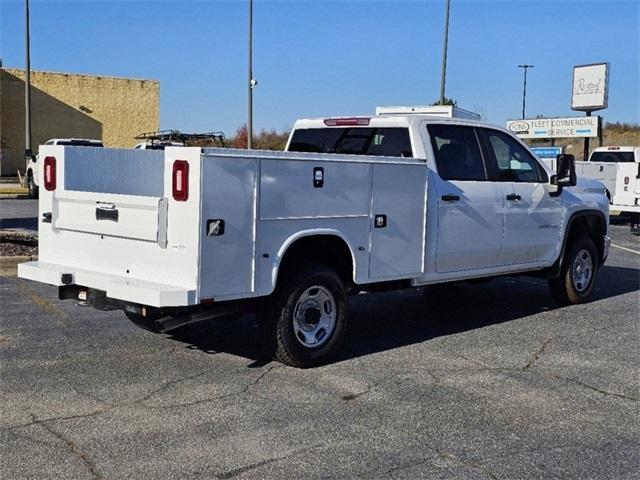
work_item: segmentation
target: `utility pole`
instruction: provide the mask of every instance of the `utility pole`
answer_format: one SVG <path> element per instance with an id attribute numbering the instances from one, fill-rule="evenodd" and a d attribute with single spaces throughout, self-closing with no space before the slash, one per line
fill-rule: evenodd
<path id="1" fill-rule="evenodd" d="M 29 0 L 25 0 L 25 83 L 25 153 L 25 160 L 32 159 L 31 138 L 31 109 L 30 86 L 30 33 L 29 4 Z"/>
<path id="2" fill-rule="evenodd" d="M 534 68 L 534 65 L 524 64 L 520 65 L 517 66 L 525 71 L 524 72 L 523 95 L 522 108 L 522 119 L 526 118 L 525 114 L 526 110 L 526 97 L 527 75 L 527 70 L 530 68 Z"/>
<path id="3" fill-rule="evenodd" d="M 449 19 L 450 11 L 450 0 L 446 0 L 445 26 L 444 31 L 443 53 L 442 60 L 441 82 L 440 85 L 440 99 L 439 104 L 444 106 L 445 98 L 445 92 L 446 70 L 447 57 L 448 41 Z"/>
<path id="4" fill-rule="evenodd" d="M 583 161 L 585 162 L 587 161 L 589 157 L 590 143 L 590 139 L 589 137 L 585 137 L 584 142 L 583 157 Z M 591 117 L 592 116 L 592 112 L 593 111 L 589 110 L 585 112 L 587 117 Z"/>
<path id="5" fill-rule="evenodd" d="M 253 125 L 253 88 L 257 83 L 253 78 L 253 51 L 253 0 L 249 0 L 249 15 L 248 38 L 248 115 L 247 128 L 248 132 L 247 145 L 247 149 L 252 149 Z"/>

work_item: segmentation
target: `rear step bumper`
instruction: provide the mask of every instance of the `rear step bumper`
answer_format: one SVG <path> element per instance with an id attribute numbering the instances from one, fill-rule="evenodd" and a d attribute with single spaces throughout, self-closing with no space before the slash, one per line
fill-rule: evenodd
<path id="1" fill-rule="evenodd" d="M 18 277 L 57 286 L 65 286 L 76 285 L 104 291 L 109 298 L 156 307 L 169 307 L 188 306 L 196 304 L 196 291 L 177 286 L 140 280 L 122 276 L 74 268 L 38 261 L 18 264 Z"/>
<path id="2" fill-rule="evenodd" d="M 610 210 L 611 212 L 615 211 L 626 212 L 636 213 L 640 213 L 640 205 L 631 205 L 615 204 L 611 204 L 610 206 Z"/>

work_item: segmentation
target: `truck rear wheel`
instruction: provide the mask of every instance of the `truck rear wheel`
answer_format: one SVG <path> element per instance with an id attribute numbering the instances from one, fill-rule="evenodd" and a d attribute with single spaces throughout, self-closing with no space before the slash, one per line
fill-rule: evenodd
<path id="1" fill-rule="evenodd" d="M 593 289 L 598 269 L 598 262 L 597 251 L 594 242 L 588 236 L 582 236 L 577 238 L 570 244 L 565 253 L 560 274 L 557 278 L 553 278 L 549 280 L 549 284 L 551 292 L 555 299 L 563 305 L 583 303 L 587 301 Z"/>
<path id="2" fill-rule="evenodd" d="M 274 293 L 261 308 L 258 315 L 263 338 L 272 355 L 279 361 L 287 365 L 304 368 L 320 365 L 330 360 L 338 351 L 346 334 L 347 314 L 347 301 L 345 289 L 342 281 L 335 271 L 322 265 L 310 264 L 285 277 Z"/>

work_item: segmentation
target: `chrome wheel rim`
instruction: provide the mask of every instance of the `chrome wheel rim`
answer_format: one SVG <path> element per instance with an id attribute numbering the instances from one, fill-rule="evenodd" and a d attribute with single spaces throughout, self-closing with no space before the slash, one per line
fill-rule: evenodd
<path id="1" fill-rule="evenodd" d="M 588 250 L 582 248 L 578 253 L 573 263 L 572 270 L 572 279 L 574 287 L 578 292 L 582 293 L 589 287 L 593 274 L 593 262 L 591 254 Z"/>
<path id="2" fill-rule="evenodd" d="M 301 345 L 307 348 L 316 348 L 327 342 L 331 337 L 336 325 L 337 313 L 337 307 L 335 299 L 333 295 L 329 290 L 322 286 L 311 286 L 304 291 L 297 300 L 293 314 L 293 327 L 295 336 Z"/>

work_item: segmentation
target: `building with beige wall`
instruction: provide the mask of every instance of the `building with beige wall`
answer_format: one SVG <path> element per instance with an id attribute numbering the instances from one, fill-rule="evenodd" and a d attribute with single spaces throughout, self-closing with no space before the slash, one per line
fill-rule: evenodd
<path id="1" fill-rule="evenodd" d="M 134 137 L 142 132 L 156 131 L 159 127 L 159 81 L 63 73 L 31 71 L 31 91 L 32 149 L 37 153 L 37 146 L 52 138 L 80 138 L 101 139 L 107 147 L 118 147 L 131 148 L 136 142 Z M 15 175 L 18 170 L 24 173 L 25 126 L 24 70 L 5 68 L 0 69 L 0 176 Z"/>

